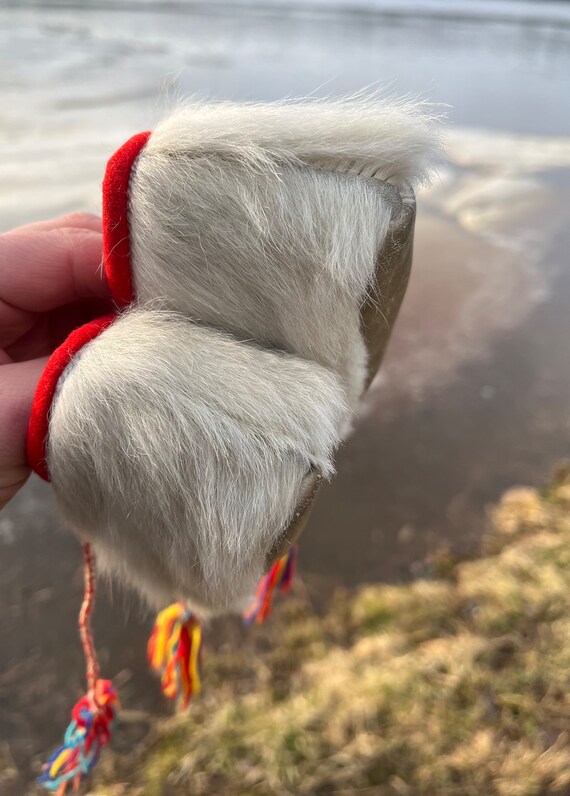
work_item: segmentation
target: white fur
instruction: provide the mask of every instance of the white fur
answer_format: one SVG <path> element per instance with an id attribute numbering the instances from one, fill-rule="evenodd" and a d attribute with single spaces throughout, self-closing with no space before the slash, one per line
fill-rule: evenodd
<path id="1" fill-rule="evenodd" d="M 246 600 L 263 569 L 266 554 L 288 523 L 302 493 L 306 476 L 313 468 L 329 476 L 333 471 L 332 454 L 348 410 L 338 377 L 330 371 L 286 354 L 266 351 L 216 331 L 191 324 L 175 313 L 148 311 L 127 314 L 81 351 L 61 381 L 51 418 L 48 456 L 51 476 L 61 507 L 82 535 L 94 541 L 105 565 L 151 594 L 157 602 L 178 598 L 190 599 L 200 610 L 223 611 Z"/>
<path id="2" fill-rule="evenodd" d="M 182 597 L 203 611 L 217 612 L 241 605 L 262 572 L 267 554 L 288 525 L 315 469 L 330 476 L 334 452 L 364 391 L 367 361 L 359 311 L 372 290 L 379 256 L 391 222 L 409 195 L 409 183 L 424 180 L 437 143 L 431 118 L 411 103 L 383 103 L 363 98 L 346 101 L 283 103 L 273 105 L 189 104 L 157 127 L 138 159 L 131 176 L 129 216 L 137 307 L 82 351 L 62 382 L 50 421 L 49 462 L 52 481 L 68 519 L 84 536 L 93 539 L 106 565 L 159 601 Z M 374 296 L 380 303 L 391 296 Z"/>
<path id="3" fill-rule="evenodd" d="M 363 94 L 347 98 L 294 100 L 271 103 L 213 103 L 189 102 L 181 106 L 155 129 L 146 149 L 148 155 L 172 152 L 194 157 L 212 156 L 229 157 L 257 167 L 262 171 L 273 168 L 275 163 L 286 162 L 312 166 L 336 172 L 350 172 L 366 177 L 374 177 L 400 185 L 407 181 L 416 183 L 428 180 L 439 150 L 440 138 L 435 116 L 426 105 L 412 100 L 382 99 L 378 94 Z"/>
<path id="4" fill-rule="evenodd" d="M 361 337 L 359 310 L 373 278 L 378 254 L 393 212 L 393 199 L 382 180 L 424 179 L 435 148 L 433 122 L 410 103 L 379 104 L 367 99 L 342 101 L 238 105 L 228 103 L 184 106 L 157 128 L 136 164 L 132 183 L 130 213 L 137 293 L 141 304 L 160 297 L 169 306 L 203 322 L 316 361 L 339 372 L 346 385 L 351 406 L 355 409 L 362 394 L 366 368 L 366 354 Z M 363 178 L 361 172 L 379 179 Z"/>

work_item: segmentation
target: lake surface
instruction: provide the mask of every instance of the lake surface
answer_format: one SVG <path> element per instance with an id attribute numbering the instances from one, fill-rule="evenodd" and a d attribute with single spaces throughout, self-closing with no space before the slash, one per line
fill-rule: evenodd
<path id="1" fill-rule="evenodd" d="M 149 128 L 177 98 L 193 93 L 219 98 L 272 100 L 286 96 L 340 94 L 371 86 L 422 97 L 449 106 L 449 162 L 431 190 L 420 195 L 414 275 L 385 366 L 366 402 L 356 432 L 339 453 L 337 479 L 324 491 L 302 543 L 301 574 L 316 603 L 324 603 L 334 585 L 409 578 L 429 571 L 425 557 L 448 545 L 459 552 L 474 549 L 485 526 L 485 507 L 513 483 L 543 483 L 555 461 L 569 454 L 570 409 L 570 225 L 570 17 L 565 3 L 407 3 L 407 13 L 395 13 L 395 4 L 361 4 L 351 10 L 298 3 L 285 12 L 275 4 L 242 8 L 227 4 L 125 4 L 0 4 L 0 229 L 77 209 L 100 211 L 100 183 L 107 156 L 134 131 Z M 0 754 L 5 746 L 26 780 L 41 756 L 60 736 L 73 696 L 81 690 L 82 663 L 74 626 L 82 586 L 77 542 L 61 526 L 46 487 L 33 480 L 0 516 Z M 160 710 L 162 703 L 143 661 L 148 622 L 122 597 L 109 600 L 109 588 L 101 596 L 96 624 L 104 668 L 121 683 L 122 701 L 130 707 Z"/>

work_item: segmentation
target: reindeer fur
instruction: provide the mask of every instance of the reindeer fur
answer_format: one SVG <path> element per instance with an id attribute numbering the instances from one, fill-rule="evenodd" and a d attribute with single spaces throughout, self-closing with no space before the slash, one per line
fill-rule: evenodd
<path id="1" fill-rule="evenodd" d="M 134 166 L 130 184 L 129 218 L 136 305 L 78 354 L 61 379 L 51 414 L 48 453 L 51 480 L 67 520 L 84 537 L 92 541 L 104 566 L 158 604 L 182 598 L 205 614 L 241 609 L 262 573 L 269 549 L 287 526 L 307 490 L 311 473 L 334 474 L 334 452 L 347 432 L 366 384 L 367 353 L 359 313 L 369 295 L 393 210 L 386 181 L 404 195 L 409 186 L 425 180 L 438 145 L 432 118 L 413 103 L 360 98 L 348 100 L 287 102 L 275 104 L 188 104 L 158 125 Z"/>

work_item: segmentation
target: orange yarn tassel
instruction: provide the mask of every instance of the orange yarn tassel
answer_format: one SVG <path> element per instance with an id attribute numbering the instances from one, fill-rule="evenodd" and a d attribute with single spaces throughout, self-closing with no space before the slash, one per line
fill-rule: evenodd
<path id="1" fill-rule="evenodd" d="M 201 690 L 201 653 L 202 635 L 200 623 L 183 603 L 174 603 L 159 613 L 148 646 L 148 657 L 152 668 L 160 673 L 162 691 L 167 697 L 174 700 L 180 708 L 186 708 L 192 696 L 199 694 Z"/>
<path id="2" fill-rule="evenodd" d="M 296 566 L 296 547 L 292 546 L 288 552 L 273 565 L 267 574 L 263 576 L 259 583 L 254 600 L 243 615 L 244 624 L 249 625 L 254 622 L 263 623 L 270 614 L 274 595 L 278 588 L 283 594 L 289 591 L 294 577 Z"/>

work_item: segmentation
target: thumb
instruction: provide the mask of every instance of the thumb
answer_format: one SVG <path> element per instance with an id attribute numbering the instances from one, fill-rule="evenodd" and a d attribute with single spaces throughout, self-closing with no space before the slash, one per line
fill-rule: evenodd
<path id="1" fill-rule="evenodd" d="M 9 363 L 0 365 L 0 510 L 11 499 L 26 481 L 30 473 L 26 458 L 26 441 L 29 418 L 36 385 L 47 361 L 45 357 L 21 363 Z"/>

